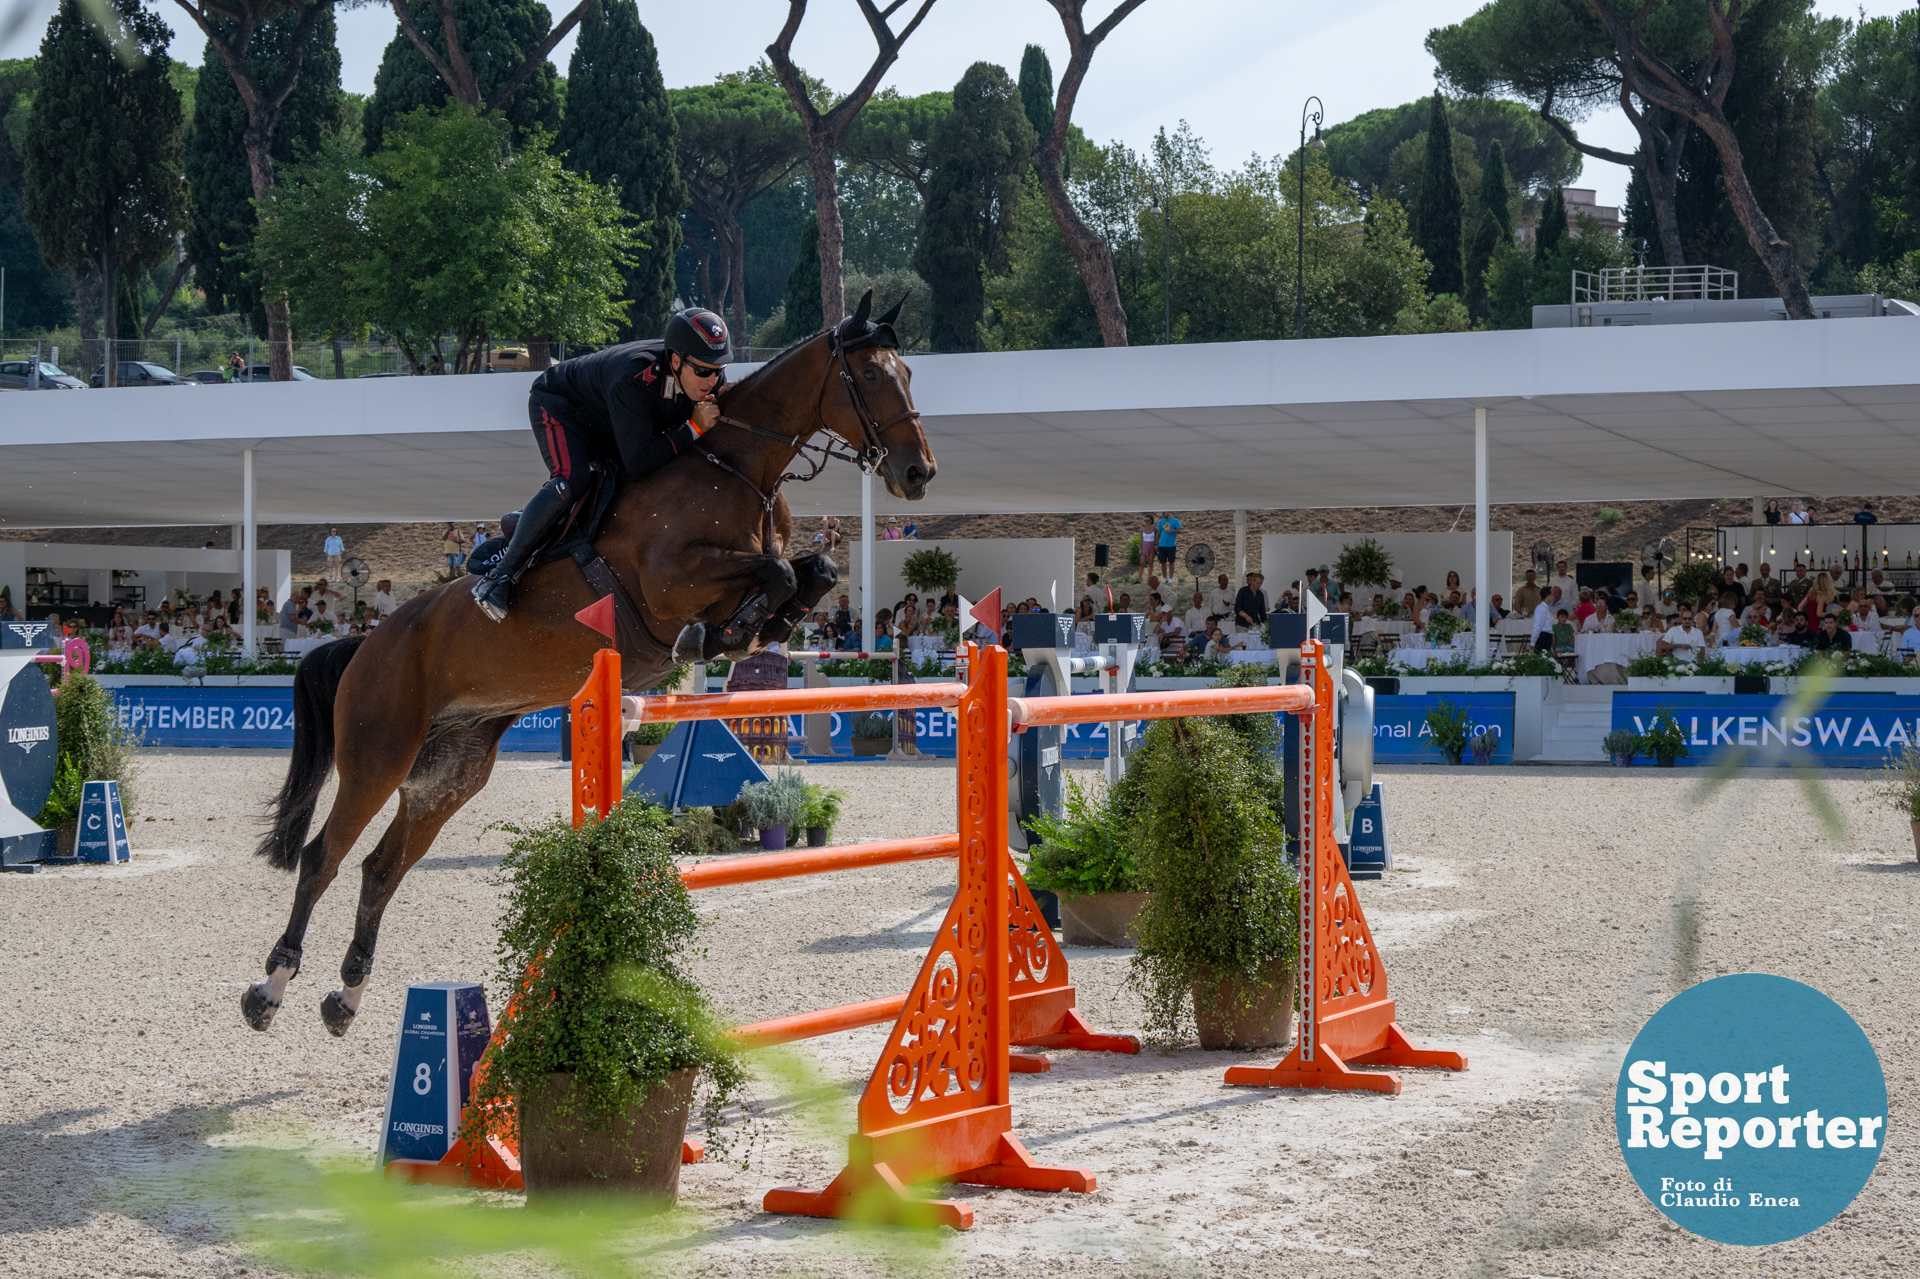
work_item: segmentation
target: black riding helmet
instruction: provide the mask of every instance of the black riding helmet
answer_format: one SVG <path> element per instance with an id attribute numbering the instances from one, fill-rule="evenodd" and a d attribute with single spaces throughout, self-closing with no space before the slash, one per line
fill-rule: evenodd
<path id="1" fill-rule="evenodd" d="M 676 313 L 669 321 L 664 336 L 664 344 L 667 350 L 709 366 L 724 366 L 730 359 L 730 341 L 725 321 L 715 312 L 702 308 L 690 308 Z"/>

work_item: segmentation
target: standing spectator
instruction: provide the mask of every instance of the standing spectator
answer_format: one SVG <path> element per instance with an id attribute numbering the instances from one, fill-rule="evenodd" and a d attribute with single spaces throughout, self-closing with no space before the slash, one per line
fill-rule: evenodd
<path id="1" fill-rule="evenodd" d="M 1561 596 L 1559 588 L 1554 587 L 1549 589 L 1534 610 L 1531 625 L 1531 645 L 1537 651 L 1552 653 L 1554 618 Z"/>
<path id="2" fill-rule="evenodd" d="M 1735 566 L 1730 565 L 1723 567 L 1722 582 L 1718 589 L 1721 604 L 1737 613 L 1743 611 L 1747 602 L 1745 588 L 1738 581 Z"/>
<path id="3" fill-rule="evenodd" d="M 1097 607 L 1106 603 L 1105 594 L 1099 587 L 1099 573 L 1090 570 L 1087 575 L 1087 582 L 1081 597 L 1082 601 L 1091 601 Z"/>
<path id="4" fill-rule="evenodd" d="M 1234 603 L 1234 624 L 1239 629 L 1257 631 L 1265 625 L 1269 614 L 1269 600 L 1263 589 L 1264 576 L 1257 572 L 1250 572 L 1246 578 L 1246 585 L 1237 593 Z"/>
<path id="5" fill-rule="evenodd" d="M 1780 525 L 1782 515 L 1779 500 L 1770 498 L 1766 502 L 1764 510 L 1764 518 L 1767 525 Z M 1763 570 L 1766 565 L 1762 565 Z"/>
<path id="6" fill-rule="evenodd" d="M 1155 560 L 1158 538 L 1156 517 L 1152 512 L 1145 516 L 1145 526 L 1140 536 L 1138 573 L 1140 581 L 1145 582 Z"/>
<path id="7" fill-rule="evenodd" d="M 1571 607 L 1578 598 L 1579 589 L 1573 577 L 1568 574 L 1568 561 L 1560 560 L 1556 563 L 1555 576 L 1549 580 L 1548 586 L 1560 588 L 1562 602 Z"/>
<path id="8" fill-rule="evenodd" d="M 1532 568 L 1525 571 L 1524 584 L 1514 591 L 1514 607 L 1517 612 L 1529 613 L 1542 602 L 1543 592 L 1536 580 L 1536 572 Z"/>
<path id="9" fill-rule="evenodd" d="M 324 551 L 327 558 L 326 581 L 342 580 L 342 557 L 344 553 L 344 544 L 338 533 L 337 528 L 330 527 L 328 536 L 324 543 Z"/>
<path id="10" fill-rule="evenodd" d="M 1643 566 L 1641 570 L 1641 581 L 1638 588 L 1638 593 L 1643 604 L 1654 604 L 1658 602 L 1661 593 L 1659 580 L 1656 576 L 1655 568 L 1651 566 Z"/>
<path id="11" fill-rule="evenodd" d="M 1878 523 L 1878 518 L 1874 510 L 1872 502 L 1870 500 L 1863 502 L 1863 508 L 1854 514 L 1853 521 L 1857 524 L 1864 525 Z"/>
<path id="12" fill-rule="evenodd" d="M 371 602 L 375 615 L 382 619 L 391 616 L 397 608 L 397 603 L 391 592 L 391 580 L 382 578 L 376 584 L 376 588 Z"/>
<path id="13" fill-rule="evenodd" d="M 225 380 L 230 383 L 241 381 L 246 370 L 245 362 L 237 350 L 232 350 L 227 358 L 224 370 Z"/>
<path id="14" fill-rule="evenodd" d="M 1183 524 L 1169 511 L 1156 521 L 1157 541 L 1157 559 L 1163 573 L 1171 570 L 1176 561 L 1176 545 L 1177 535 Z"/>
<path id="15" fill-rule="evenodd" d="M 441 550 L 444 557 L 446 570 L 450 573 L 461 567 L 464 557 L 464 549 L 461 537 L 455 525 L 450 522 L 446 526 L 441 542 Z"/>
<path id="16" fill-rule="evenodd" d="M 1810 516 L 1802 500 L 1797 499 L 1792 502 L 1792 506 L 1786 522 L 1791 525 L 1805 525 L 1811 523 Z"/>
<path id="17" fill-rule="evenodd" d="M 902 540 L 902 534 L 897 517 L 888 517 L 887 524 L 882 533 L 881 540 Z"/>

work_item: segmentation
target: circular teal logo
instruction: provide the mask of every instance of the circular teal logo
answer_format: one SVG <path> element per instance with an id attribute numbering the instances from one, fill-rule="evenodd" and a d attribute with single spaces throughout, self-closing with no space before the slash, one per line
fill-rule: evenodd
<path id="1" fill-rule="evenodd" d="M 1619 1142 L 1629 1171 L 1648 1198 L 1676 1225 L 1722 1243 L 1756 1246 L 1788 1241 L 1817 1229 L 1846 1209 L 1869 1179 L 1886 1138 L 1887 1091 L 1880 1063 L 1866 1036 L 1844 1008 L 1810 986 L 1774 975 L 1750 973 L 1720 977 L 1694 986 L 1669 1000 L 1645 1025 L 1628 1051 L 1618 1083 L 1615 1112 Z"/>

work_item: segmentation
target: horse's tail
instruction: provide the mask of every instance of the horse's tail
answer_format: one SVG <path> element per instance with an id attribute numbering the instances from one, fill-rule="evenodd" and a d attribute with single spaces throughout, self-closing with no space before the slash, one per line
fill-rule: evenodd
<path id="1" fill-rule="evenodd" d="M 270 829 L 256 850 L 273 868 L 290 871 L 297 868 L 317 801 L 335 760 L 334 705 L 341 677 L 365 636 L 351 636 L 318 647 L 304 658 L 296 671 L 293 704 L 294 741 L 288 774 L 273 803 Z"/>

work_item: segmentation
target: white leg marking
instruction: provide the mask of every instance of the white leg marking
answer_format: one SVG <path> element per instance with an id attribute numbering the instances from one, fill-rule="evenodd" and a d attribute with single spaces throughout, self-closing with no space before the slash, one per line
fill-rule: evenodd
<path id="1" fill-rule="evenodd" d="M 288 983 L 294 974 L 294 970 L 287 968 L 275 968 L 265 983 L 257 983 L 255 988 L 263 994 L 271 1004 L 278 1006 L 282 1003 Z"/>

